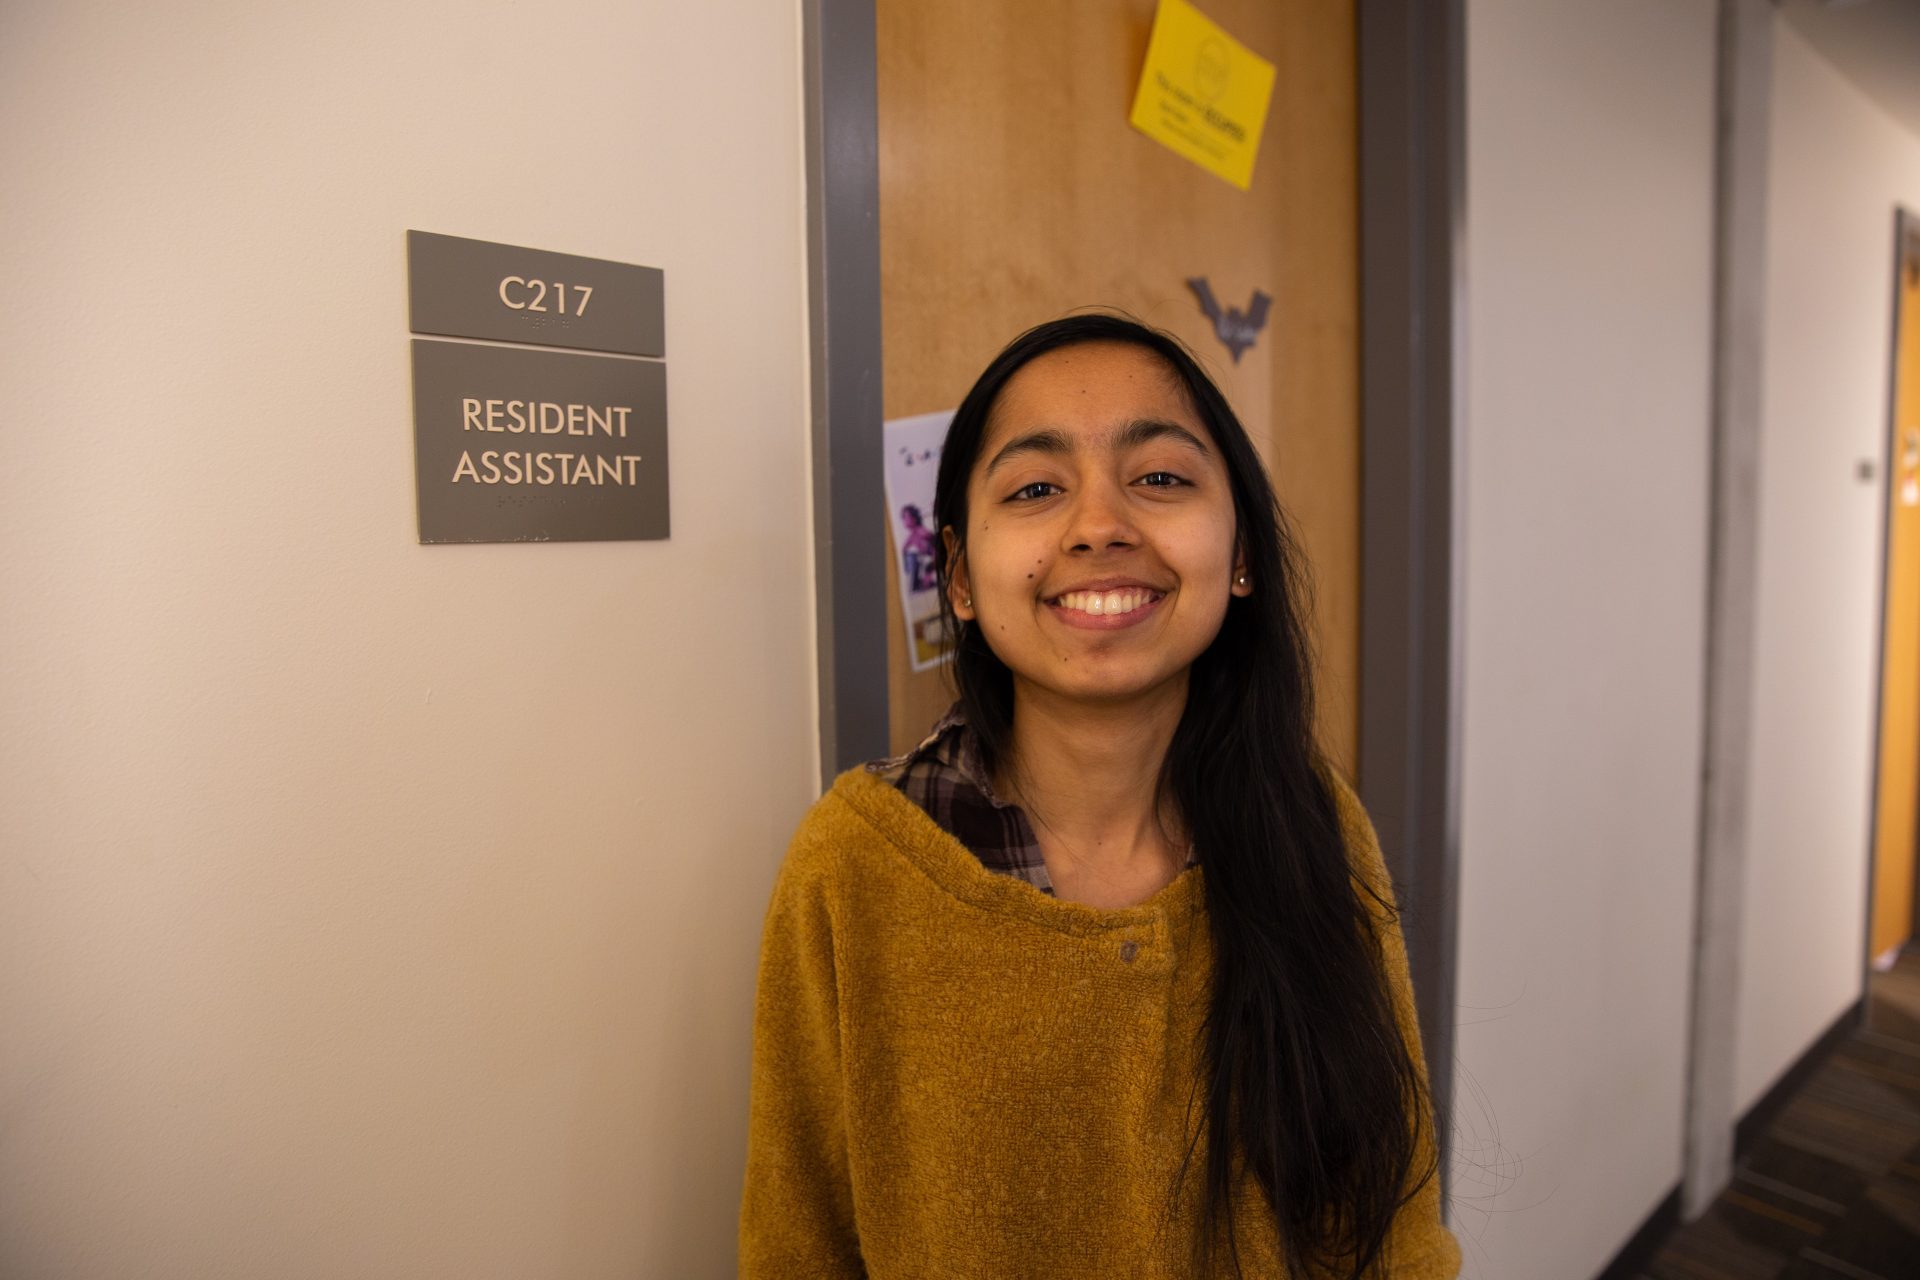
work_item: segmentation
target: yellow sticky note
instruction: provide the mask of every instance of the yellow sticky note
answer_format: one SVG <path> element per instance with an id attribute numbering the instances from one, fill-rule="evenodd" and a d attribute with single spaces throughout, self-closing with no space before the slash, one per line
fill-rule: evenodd
<path id="1" fill-rule="evenodd" d="M 1244 190 L 1250 188 L 1253 166 L 1270 103 L 1275 73 L 1274 65 L 1244 47 L 1185 0 L 1160 0 L 1138 89 L 1129 118 L 1132 125 L 1174 151 Z"/>

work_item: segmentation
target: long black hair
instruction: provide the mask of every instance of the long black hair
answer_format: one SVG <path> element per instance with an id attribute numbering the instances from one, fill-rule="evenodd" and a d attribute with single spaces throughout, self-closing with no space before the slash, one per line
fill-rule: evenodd
<path id="1" fill-rule="evenodd" d="M 963 557 L 968 517 L 967 489 L 995 402 L 1009 378 L 1037 355 L 1083 342 L 1122 342 L 1144 348 L 1165 360 L 1225 459 L 1252 595 L 1232 598 L 1218 636 L 1190 667 L 1187 702 L 1159 774 L 1159 802 L 1171 802 L 1200 854 L 1214 955 L 1213 983 L 1203 1032 L 1202 1120 L 1207 1136 L 1205 1179 L 1192 1257 L 1195 1274 L 1210 1274 L 1223 1223 L 1236 1275 L 1240 1269 L 1234 1222 L 1235 1157 L 1266 1193 L 1290 1272 L 1361 1279 L 1385 1273 L 1384 1244 L 1395 1214 L 1435 1172 L 1433 1159 L 1415 1176 L 1419 1125 L 1430 1123 L 1419 1072 L 1395 1019 L 1369 900 L 1386 911 L 1350 861 L 1325 761 L 1315 738 L 1310 645 L 1303 621 L 1308 589 L 1303 562 L 1255 447 L 1220 392 L 1177 338 L 1122 316 L 1088 312 L 1042 324 L 1017 337 L 988 365 L 958 408 L 946 436 L 936 482 L 935 525 L 952 528 Z M 957 644 L 950 678 L 990 770 L 1009 750 L 1014 711 L 1013 679 L 978 626 L 955 616 L 949 588 L 954 560 L 942 539 L 937 551 L 943 621 Z M 1177 1201 L 1198 1135 L 1195 1130 L 1171 1194 Z"/>

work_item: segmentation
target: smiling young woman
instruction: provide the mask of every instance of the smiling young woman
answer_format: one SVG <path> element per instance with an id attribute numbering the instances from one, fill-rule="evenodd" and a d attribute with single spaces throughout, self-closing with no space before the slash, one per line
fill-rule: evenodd
<path id="1" fill-rule="evenodd" d="M 944 609 L 955 644 L 956 703 L 913 752 L 844 773 L 803 822 L 778 876 L 763 935 L 740 1258 L 742 1276 L 1457 1276 L 1460 1248 L 1441 1223 L 1430 1105 L 1392 890 L 1367 815 L 1315 745 L 1298 558 L 1256 451 L 1220 393 L 1176 339 L 1117 316 L 1080 314 L 1023 333 L 989 365 L 954 415 L 934 497 Z"/>

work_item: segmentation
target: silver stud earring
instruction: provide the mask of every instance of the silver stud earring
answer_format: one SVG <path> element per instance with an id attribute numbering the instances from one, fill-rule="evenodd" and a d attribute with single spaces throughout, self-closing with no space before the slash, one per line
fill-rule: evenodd
<path id="1" fill-rule="evenodd" d="M 970 609 L 974 606 L 970 595 L 964 597 L 963 606 Z"/>
<path id="2" fill-rule="evenodd" d="M 1242 574 L 1236 578 L 1236 584 L 1243 587 L 1247 585 L 1247 579 L 1246 575 Z"/>

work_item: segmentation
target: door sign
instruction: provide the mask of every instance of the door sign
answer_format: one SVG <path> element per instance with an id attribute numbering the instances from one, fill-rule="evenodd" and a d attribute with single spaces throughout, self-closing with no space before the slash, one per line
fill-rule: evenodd
<path id="1" fill-rule="evenodd" d="M 659 539 L 669 537 L 665 364 L 660 362 L 415 338 L 412 347 L 419 539 L 423 543 Z"/>
<path id="2" fill-rule="evenodd" d="M 417 521 L 421 544 L 666 539 L 670 532 L 662 271 L 654 268 L 412 230 L 407 232 L 410 320 L 414 332 L 444 336 L 412 340 Z"/>

